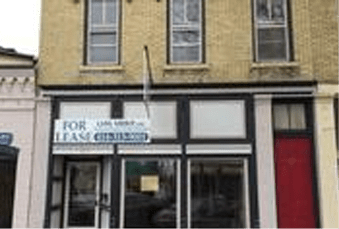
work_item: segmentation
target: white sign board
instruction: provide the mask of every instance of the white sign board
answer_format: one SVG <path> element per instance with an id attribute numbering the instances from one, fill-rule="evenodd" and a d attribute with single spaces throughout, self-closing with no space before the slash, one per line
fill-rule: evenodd
<path id="1" fill-rule="evenodd" d="M 150 125 L 148 120 L 106 119 L 67 119 L 62 120 L 55 120 L 54 127 L 54 143 L 149 143 L 151 138 L 150 137 Z"/>

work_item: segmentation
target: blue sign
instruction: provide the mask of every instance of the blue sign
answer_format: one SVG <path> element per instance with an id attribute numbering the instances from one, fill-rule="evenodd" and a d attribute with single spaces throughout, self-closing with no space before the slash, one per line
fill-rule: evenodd
<path id="1" fill-rule="evenodd" d="M 7 146 L 11 144 L 13 139 L 13 135 L 10 133 L 0 133 L 0 145 L 5 145 Z"/>

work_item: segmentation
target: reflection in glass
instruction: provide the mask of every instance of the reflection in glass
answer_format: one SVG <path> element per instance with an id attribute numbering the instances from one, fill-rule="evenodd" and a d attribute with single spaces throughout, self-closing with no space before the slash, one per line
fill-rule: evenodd
<path id="1" fill-rule="evenodd" d="M 95 203 L 96 199 L 97 165 L 95 164 L 70 164 L 70 186 L 69 190 L 68 213 L 68 226 L 78 226 L 91 227 L 95 226 Z"/>
<path id="2" fill-rule="evenodd" d="M 117 20 L 117 15 L 114 13 L 111 12 L 116 12 L 117 3 L 116 0 L 107 0 L 106 3 L 106 24 L 116 24 Z"/>
<path id="3" fill-rule="evenodd" d="M 130 228 L 136 227 L 143 228 L 176 227 L 176 168 L 175 160 L 168 159 L 148 160 L 127 160 L 125 166 L 125 173 L 126 177 L 125 182 L 125 227 Z"/>
<path id="4" fill-rule="evenodd" d="M 171 52 L 172 50 L 171 60 L 174 62 L 199 62 L 201 58 L 200 56 L 201 48 L 202 37 L 201 28 L 201 8 L 202 0 L 172 0 L 172 5 L 171 13 L 173 26 L 172 27 L 172 32 L 171 37 L 172 43 Z"/>
<path id="5" fill-rule="evenodd" d="M 280 22 L 284 20 L 284 4 L 285 4 L 283 0 L 257 0 L 256 5 L 257 12 L 257 17 L 260 23 L 261 22 Z"/>
<path id="6" fill-rule="evenodd" d="M 184 0 L 173 0 L 173 9 L 172 14 L 173 20 L 173 24 L 183 24 L 185 20 L 184 19 L 184 11 L 185 13 L 184 6 Z"/>
<path id="7" fill-rule="evenodd" d="M 226 228 L 230 227 L 235 228 L 241 228 L 245 227 L 245 215 L 244 182 L 244 164 L 242 160 L 216 161 L 203 161 L 193 160 L 191 163 L 191 223 L 192 227 L 205 228 Z"/>
<path id="8" fill-rule="evenodd" d="M 191 46 L 186 47 L 182 47 L 178 46 L 180 47 L 174 47 L 173 50 L 173 60 L 181 62 L 185 62 L 198 61 L 199 59 L 199 50 L 200 52 L 199 46 L 195 46 L 189 47 Z"/>
<path id="9" fill-rule="evenodd" d="M 187 44 L 195 43 L 199 42 L 199 37 L 200 39 L 199 32 L 200 31 L 196 31 L 192 30 L 194 31 L 179 31 L 173 32 L 173 43 L 176 44 Z"/>
<path id="10" fill-rule="evenodd" d="M 187 0 L 187 17 L 188 21 L 193 22 L 199 22 L 199 1 L 202 1 L 200 0 Z"/>
<path id="11" fill-rule="evenodd" d="M 103 5 L 102 0 L 92 0 L 91 5 L 91 24 L 94 25 L 101 24 L 103 23 L 102 18 L 103 20 L 102 10 L 103 12 Z"/>
<path id="12" fill-rule="evenodd" d="M 281 21 L 284 20 L 284 12 L 283 7 L 284 5 L 283 0 L 273 0 L 272 5 L 272 19 L 277 21 Z"/>
<path id="13" fill-rule="evenodd" d="M 258 30 L 259 44 L 258 50 L 259 52 L 259 56 L 260 60 L 284 60 L 287 58 L 286 45 L 285 32 L 286 32 L 285 28 L 263 28 L 265 29 L 260 29 Z"/>
<path id="14" fill-rule="evenodd" d="M 257 0 L 257 7 L 256 5 L 257 13 L 257 17 L 259 21 L 264 21 L 268 20 L 269 16 L 269 11 L 267 5 L 267 0 Z"/>
<path id="15" fill-rule="evenodd" d="M 90 47 L 90 61 L 93 62 L 104 62 L 117 61 L 117 54 L 116 50 L 117 48 L 113 46 L 94 46 Z"/>

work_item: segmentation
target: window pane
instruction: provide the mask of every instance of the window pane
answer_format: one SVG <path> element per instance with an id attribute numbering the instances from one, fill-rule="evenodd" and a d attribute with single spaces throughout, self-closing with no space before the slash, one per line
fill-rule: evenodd
<path id="1" fill-rule="evenodd" d="M 91 35 L 91 43 L 92 45 L 101 44 L 115 44 L 116 42 L 116 34 L 114 33 L 109 34 L 107 33 L 96 33 Z"/>
<path id="2" fill-rule="evenodd" d="M 287 60 L 286 46 L 285 37 L 285 28 L 271 28 L 269 29 L 259 29 L 258 33 L 259 39 L 258 43 L 259 43 L 258 52 L 259 50 L 259 60 Z"/>
<path id="3" fill-rule="evenodd" d="M 126 161 L 125 168 L 126 179 L 125 180 L 125 227 L 129 228 L 138 227 L 157 228 L 168 227 L 172 228 L 176 227 L 176 213 L 177 209 L 176 198 L 177 200 L 176 191 L 176 176 L 177 170 L 175 160 L 171 159 L 151 159 L 147 160 L 143 159 L 131 160 Z"/>
<path id="4" fill-rule="evenodd" d="M 103 23 L 102 19 L 103 17 L 102 12 L 103 14 L 103 5 L 102 1 L 104 0 L 92 0 L 91 3 L 91 24 L 101 24 Z"/>
<path id="5" fill-rule="evenodd" d="M 242 228 L 246 227 L 246 213 L 245 196 L 246 194 L 244 184 L 244 164 L 242 160 L 216 161 L 197 160 L 191 162 L 191 216 L 192 227 L 199 228 Z"/>
<path id="6" fill-rule="evenodd" d="M 287 104 L 284 104 L 280 105 L 274 105 L 273 108 L 274 126 L 275 129 L 288 129 L 289 127 L 289 121 L 288 106 Z"/>
<path id="7" fill-rule="evenodd" d="M 196 62 L 200 61 L 200 57 L 199 59 L 200 53 L 200 46 L 195 46 L 191 47 L 173 47 L 173 61 L 176 62 Z"/>
<path id="8" fill-rule="evenodd" d="M 116 62 L 117 60 L 116 47 L 91 47 L 90 50 L 90 61 L 93 62 Z"/>
<path id="9" fill-rule="evenodd" d="M 199 42 L 200 37 L 199 35 L 199 31 L 175 31 L 177 32 L 173 32 L 173 43 L 176 44 L 188 44 L 195 43 Z"/>
<path id="10" fill-rule="evenodd" d="M 64 102 L 60 103 L 60 113 L 59 115 L 60 119 L 108 119 L 110 118 L 111 108 L 110 103 L 100 102 L 91 103 L 89 102 Z"/>
<path id="11" fill-rule="evenodd" d="M 290 107 L 290 113 L 291 121 L 290 119 L 291 124 L 290 129 L 306 129 L 305 111 L 304 104 L 291 104 Z"/>
<path id="12" fill-rule="evenodd" d="M 70 172 L 70 187 L 69 191 L 68 212 L 68 226 L 95 226 L 95 204 L 96 198 L 97 166 L 93 165 L 79 165 L 71 165 Z"/>
<path id="13" fill-rule="evenodd" d="M 272 0 L 272 20 L 279 21 L 283 21 L 284 19 L 284 6 L 285 2 L 282 0 Z"/>
<path id="14" fill-rule="evenodd" d="M 117 20 L 117 7 L 116 0 L 107 0 L 106 3 L 106 24 L 116 24 Z"/>
<path id="15" fill-rule="evenodd" d="M 184 22 L 184 0 L 172 0 L 173 7 L 172 14 L 172 20 L 173 24 L 183 24 Z"/>
<path id="16" fill-rule="evenodd" d="M 257 3 L 256 7 L 257 13 L 257 19 L 260 21 L 265 21 L 269 20 L 269 11 L 268 7 L 267 0 L 257 0 L 256 3 Z"/>
<path id="17" fill-rule="evenodd" d="M 266 29 L 259 29 L 259 42 L 262 43 L 279 42 L 283 42 L 285 39 L 285 28 L 270 28 Z"/>
<path id="18" fill-rule="evenodd" d="M 176 102 L 153 102 L 149 104 L 150 119 L 151 127 L 151 138 L 176 138 L 176 127 L 177 123 L 176 119 L 177 115 Z M 124 118 L 129 119 L 147 119 L 147 116 L 145 104 L 142 102 L 124 102 Z"/>
<path id="19" fill-rule="evenodd" d="M 245 138 L 246 136 L 245 102 L 241 100 L 228 100 L 220 101 L 191 101 L 190 106 L 190 113 L 191 117 L 190 124 L 190 137 L 193 138 Z"/>
<path id="20" fill-rule="evenodd" d="M 200 0 L 187 0 L 187 11 L 186 9 L 187 15 L 187 20 L 190 22 L 199 22 L 200 14 L 199 3 L 202 1 Z"/>

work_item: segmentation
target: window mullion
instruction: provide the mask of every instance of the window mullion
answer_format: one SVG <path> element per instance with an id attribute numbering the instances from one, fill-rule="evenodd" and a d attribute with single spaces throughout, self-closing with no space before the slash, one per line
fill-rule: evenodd
<path id="1" fill-rule="evenodd" d="M 267 0 L 267 7 L 268 11 L 269 21 L 272 21 L 272 4 L 271 0 Z"/>
<path id="2" fill-rule="evenodd" d="M 190 24 L 188 23 L 187 14 L 187 0 L 184 0 L 184 4 L 183 2 L 184 6 L 183 5 L 184 8 L 184 24 Z"/>

